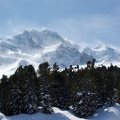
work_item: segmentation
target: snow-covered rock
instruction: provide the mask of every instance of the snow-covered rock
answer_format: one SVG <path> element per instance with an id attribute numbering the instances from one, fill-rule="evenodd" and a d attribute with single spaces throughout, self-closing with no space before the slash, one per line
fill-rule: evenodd
<path id="1" fill-rule="evenodd" d="M 100 43 L 98 46 L 93 49 L 92 49 L 88 47 L 84 48 L 82 52 L 83 53 L 85 53 L 89 55 L 93 56 L 93 58 L 95 58 L 98 62 L 107 61 L 111 62 L 115 61 L 119 61 L 120 59 L 120 53 L 112 48 L 105 45 L 106 44 Z"/>
<path id="2" fill-rule="evenodd" d="M 63 68 L 66 67 L 71 66 L 69 65 L 74 65 L 87 64 L 85 63 L 89 60 L 92 60 L 93 58 L 93 57 L 88 55 L 84 53 L 80 53 L 70 42 L 66 41 L 65 41 L 59 46 L 58 47 L 55 51 L 49 52 L 46 53 L 43 58 L 46 58 L 46 61 L 50 61 L 48 62 L 52 65 L 56 62 L 59 66 Z"/>
<path id="3" fill-rule="evenodd" d="M 63 42 L 64 39 L 60 36 L 59 37 L 58 33 L 52 31 L 45 29 L 47 30 L 40 31 L 34 30 L 30 31 L 26 31 L 26 29 L 23 33 L 13 37 L 12 39 L 7 39 L 21 49 L 24 49 L 24 53 L 25 51 L 25 50 L 29 48 L 32 49 L 30 48 L 35 49 L 40 49 L 45 46 L 46 47 L 48 46 L 52 46 L 59 43 L 59 42 Z"/>

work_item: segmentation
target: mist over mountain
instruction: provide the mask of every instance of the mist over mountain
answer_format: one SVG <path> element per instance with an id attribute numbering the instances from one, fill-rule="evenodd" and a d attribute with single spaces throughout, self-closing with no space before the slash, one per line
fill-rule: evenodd
<path id="1" fill-rule="evenodd" d="M 110 62 L 115 61 L 119 61 L 120 59 L 120 54 L 119 52 L 114 50 L 114 49 L 107 46 L 102 43 L 93 49 L 88 47 L 85 48 L 81 51 L 79 51 L 79 46 L 76 44 L 63 38 L 56 32 L 46 29 L 41 31 L 34 30 L 28 31 L 26 30 L 22 33 L 13 37 L 14 38 L 4 40 L 0 40 L 0 68 L 2 72 L 1 74 L 13 71 L 20 65 L 24 65 L 33 64 L 34 66 L 38 66 L 40 63 L 45 62 L 49 62 L 49 63 L 51 66 L 56 62 L 59 66 L 61 68 L 69 67 L 71 65 L 81 65 L 86 64 L 86 62 L 95 58 L 97 62 L 108 61 Z"/>
<path id="2" fill-rule="evenodd" d="M 108 61 L 108 62 L 119 61 L 120 59 L 120 53 L 112 48 L 107 46 L 108 45 L 106 45 L 102 43 L 100 43 L 100 44 L 96 46 L 96 47 L 92 49 L 92 48 L 87 47 L 83 49 L 82 53 L 85 53 L 94 57 L 97 61 L 97 62 Z"/>

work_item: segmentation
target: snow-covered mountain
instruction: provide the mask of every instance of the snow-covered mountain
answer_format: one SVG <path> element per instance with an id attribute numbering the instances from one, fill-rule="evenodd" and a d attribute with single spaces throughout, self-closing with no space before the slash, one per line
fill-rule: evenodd
<path id="1" fill-rule="evenodd" d="M 23 33 L 16 36 L 3 42 L 1 40 L 0 49 L 1 51 L 7 54 L 5 55 L 10 58 L 23 59 L 27 61 L 31 60 L 40 63 L 46 61 L 47 61 L 52 64 L 54 64 L 56 61 L 61 67 L 65 66 L 64 67 L 71 65 L 69 64 L 82 64 L 87 62 L 87 60 L 91 60 L 92 58 L 92 57 L 83 53 L 83 54 L 78 51 L 76 45 L 68 41 L 63 39 L 58 33 L 48 30 L 39 31 L 34 30 L 30 31 L 24 31 Z M 85 60 L 84 58 L 85 56 Z"/>
<path id="2" fill-rule="evenodd" d="M 119 53 L 113 49 L 104 45 L 105 44 L 99 44 L 96 48 L 92 49 L 88 47 L 82 50 L 84 51 L 80 52 L 79 50 L 79 46 L 74 43 L 63 38 L 56 32 L 47 29 L 42 31 L 33 30 L 29 31 L 25 31 L 22 33 L 13 37 L 13 38 L 5 40 L 0 40 L 0 71 L 2 71 L 0 74 L 0 75 L 4 74 L 8 74 L 15 70 L 19 65 L 24 65 L 33 64 L 35 67 L 39 65 L 40 63 L 48 61 L 51 66 L 56 62 L 61 68 L 70 66 L 71 65 L 78 65 L 87 64 L 85 63 L 89 60 L 91 60 L 94 58 L 99 62 L 103 61 L 107 61 L 120 60 L 120 53 Z"/>
<path id="3" fill-rule="evenodd" d="M 73 45 L 69 42 L 67 41 L 65 41 L 63 42 L 59 45 L 55 51 L 48 52 L 45 54 L 44 55 L 45 58 L 49 58 L 46 60 L 51 62 L 50 63 L 51 65 L 55 63 L 55 62 L 60 66 L 64 67 L 72 65 L 76 65 L 85 64 L 88 60 L 92 60 L 93 58 L 93 57 L 84 53 L 80 53 L 74 46 L 75 45 Z"/>
<path id="4" fill-rule="evenodd" d="M 92 49 L 88 47 L 84 48 L 82 52 L 83 53 L 85 53 L 94 57 L 97 61 L 98 62 L 107 61 L 105 62 L 109 61 L 107 62 L 119 61 L 120 59 L 120 53 L 112 48 L 105 45 L 106 44 L 100 43 L 100 44 L 96 46 L 98 47 L 96 47 L 93 49 Z"/>
<path id="5" fill-rule="evenodd" d="M 64 41 L 64 40 L 60 35 L 59 37 L 58 33 L 52 31 L 45 29 L 47 30 L 39 31 L 35 30 L 29 31 L 24 31 L 23 33 L 13 37 L 14 38 L 10 39 L 6 40 L 10 42 L 21 51 L 25 53 L 27 52 L 31 52 L 35 50 L 35 49 L 39 50 L 37 49 L 43 49 L 45 47 L 49 47 L 55 45 Z"/>

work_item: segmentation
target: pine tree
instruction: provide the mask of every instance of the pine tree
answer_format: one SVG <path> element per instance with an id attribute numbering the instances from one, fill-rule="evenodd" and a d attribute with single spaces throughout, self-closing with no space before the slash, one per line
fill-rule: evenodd
<path id="1" fill-rule="evenodd" d="M 7 76 L 3 75 L 1 79 L 0 88 L 0 112 L 1 112 L 6 115 L 7 115 L 8 111 L 8 105 L 7 105 L 9 97 L 9 93 L 10 89 L 9 88 L 9 82 Z"/>
<path id="2" fill-rule="evenodd" d="M 28 78 L 26 76 L 24 80 L 25 80 L 25 83 L 23 87 L 23 95 L 22 93 L 23 98 L 22 103 L 23 101 L 23 107 L 24 113 L 28 114 L 32 114 L 37 112 L 38 111 L 37 104 L 37 98 L 35 94 L 31 85 L 30 86 L 30 82 Z"/>
<path id="3" fill-rule="evenodd" d="M 39 105 L 42 106 L 42 112 L 49 114 L 53 113 L 53 109 L 51 107 L 51 101 L 50 90 L 49 92 L 50 88 L 49 80 L 50 68 L 48 62 L 44 62 L 44 63 L 39 65 L 38 72 L 39 79 L 38 77 L 39 83 L 39 91 L 38 89 L 39 95 L 39 101 L 40 101 Z"/>
<path id="4" fill-rule="evenodd" d="M 13 85 L 10 92 L 10 96 L 8 104 L 9 109 L 8 114 L 9 115 L 15 115 L 23 113 L 22 112 L 22 105 L 21 107 L 22 103 L 21 105 L 22 101 L 21 92 L 19 86 L 20 85 Z"/>
<path id="5" fill-rule="evenodd" d="M 120 75 L 117 76 L 116 87 L 116 103 L 117 101 L 120 105 Z"/>
<path id="6" fill-rule="evenodd" d="M 74 112 L 76 116 L 85 118 L 90 116 L 94 113 L 96 109 L 100 108 L 103 106 L 111 106 L 115 104 L 115 102 L 116 102 L 120 103 L 120 69 L 116 66 L 111 65 L 111 66 L 107 68 L 104 66 L 95 68 L 94 65 L 94 59 L 92 62 L 88 62 L 88 68 L 82 69 L 78 69 L 78 71 L 74 71 L 71 64 L 71 67 L 66 69 L 62 71 L 60 71 L 58 66 L 56 63 L 53 65 L 53 69 L 51 69 L 47 61 L 39 65 L 38 70 L 36 75 L 36 73 L 33 66 L 29 65 L 24 67 L 20 66 L 18 68 L 14 74 L 8 78 L 4 74 L 1 80 L 0 87 L 0 112 L 1 112 L 6 115 L 14 115 L 23 113 L 30 114 L 36 113 L 38 110 L 38 105 L 42 107 L 43 108 L 41 110 L 45 113 L 53 113 L 53 108 L 52 110 L 51 106 L 55 106 L 64 109 L 69 109 L 69 106 L 72 106 Z"/>
<path id="7" fill-rule="evenodd" d="M 14 85 L 11 90 L 11 96 L 12 94 L 9 104 L 10 107 L 11 105 L 11 111 L 13 111 L 13 115 L 14 114 L 21 113 L 25 113 L 30 114 L 37 112 L 37 99 L 35 93 L 33 89 L 33 84 L 32 84 L 34 81 L 35 80 L 33 76 L 36 76 L 32 73 L 36 73 L 34 71 L 34 68 L 31 66 L 25 66 L 24 68 L 21 66 L 19 66 L 19 67 L 16 71 L 14 75 L 14 77 L 12 77 L 10 81 L 12 82 L 10 83 Z M 14 111 L 15 108 L 16 110 L 17 108 L 14 107 L 16 106 L 18 107 L 18 111 L 17 109 L 16 113 Z M 12 104 L 13 105 L 16 104 L 13 108 Z M 32 70 L 33 72 L 31 72 Z"/>
<path id="8" fill-rule="evenodd" d="M 58 71 L 59 69 L 59 67 L 56 62 L 53 64 L 53 71 Z"/>
<path id="9" fill-rule="evenodd" d="M 95 96 L 96 98 L 95 87 L 94 80 L 91 76 L 91 70 L 93 69 L 88 70 L 90 69 L 86 69 L 83 71 L 81 72 L 84 72 L 84 76 L 82 76 L 76 87 L 77 87 L 78 91 L 76 94 L 76 101 L 73 107 L 73 110 L 75 114 L 79 117 L 87 118 L 88 117 L 92 115 L 93 115 L 94 111 L 95 113 L 96 105 L 96 101 Z"/>
<path id="10" fill-rule="evenodd" d="M 91 68 L 91 61 L 88 61 L 87 64 L 87 68 Z"/>
<path id="11" fill-rule="evenodd" d="M 58 73 L 59 69 L 59 66 L 55 63 L 54 62 L 52 70 L 49 77 L 50 79 L 50 93 L 52 100 L 51 98 L 52 104 L 52 106 L 55 106 L 56 102 L 57 94 L 57 83 L 58 77 L 59 71 Z"/>
<path id="12" fill-rule="evenodd" d="M 95 90 L 96 96 L 95 100 L 96 106 L 95 105 L 96 109 L 101 108 L 104 104 L 104 94 L 105 90 L 104 92 L 105 88 L 104 85 L 104 81 L 101 76 L 101 74 L 97 69 L 93 71 L 95 72 L 91 74 L 93 75 L 95 82 L 94 80 L 95 84 Z"/>
<path id="13" fill-rule="evenodd" d="M 51 88 L 52 88 L 51 91 L 52 98 L 53 102 L 52 101 L 53 105 L 54 106 L 64 109 L 69 109 L 70 104 L 69 100 L 70 102 L 70 89 L 69 91 L 70 87 L 69 80 L 67 75 L 65 71 L 59 72 L 59 68 L 57 64 L 55 63 L 53 66 L 53 70 L 51 74 L 50 73 Z"/>
<path id="14" fill-rule="evenodd" d="M 65 79 L 66 75 L 65 77 L 62 73 L 57 73 L 57 78 L 58 76 L 55 87 L 57 89 L 53 89 L 56 91 L 54 91 L 56 96 L 55 99 L 55 106 L 60 108 L 63 109 L 69 109 L 70 103 L 70 95 L 69 90 L 68 86 L 69 88 L 67 81 L 66 77 Z"/>
<path id="15" fill-rule="evenodd" d="M 33 66 L 31 65 L 27 65 L 29 66 L 25 66 L 24 69 L 26 77 L 29 79 L 30 84 L 34 90 L 35 91 L 36 90 L 37 80 L 37 75 Z"/>
<path id="16" fill-rule="evenodd" d="M 77 116 L 82 118 L 86 118 L 91 116 L 91 114 L 92 116 L 95 110 L 95 104 L 93 98 L 94 100 L 94 93 L 91 93 L 84 91 L 83 92 L 81 91 L 77 93 L 77 97 L 79 97 L 77 99 L 78 101 L 74 108 L 74 111 Z"/>
<path id="17" fill-rule="evenodd" d="M 96 59 L 93 59 L 91 63 L 91 67 L 94 68 L 95 66 Z"/>

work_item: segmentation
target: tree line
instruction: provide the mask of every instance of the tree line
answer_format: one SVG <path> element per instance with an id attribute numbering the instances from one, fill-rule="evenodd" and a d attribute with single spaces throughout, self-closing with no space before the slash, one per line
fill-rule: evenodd
<path id="1" fill-rule="evenodd" d="M 37 72 L 32 65 L 24 66 L 26 67 L 19 66 L 13 75 L 12 75 L 8 78 L 7 76 L 3 75 L 0 81 L 0 112 L 1 112 L 6 115 L 28 114 L 32 114 L 38 112 L 36 111 L 41 110 L 43 113 L 50 114 L 54 112 L 52 108 L 53 106 L 56 107 L 63 109 L 72 109 L 73 112 L 76 116 L 86 118 L 93 115 L 95 113 L 96 109 L 100 108 L 104 106 L 112 106 L 116 104 L 114 103 L 120 103 L 120 68 L 111 64 L 110 67 L 106 67 L 103 65 L 100 67 L 94 67 L 94 61 L 92 62 L 88 62 L 86 68 L 79 68 L 78 64 L 77 67 L 73 69 L 72 64 L 69 68 L 65 68 L 62 72 L 59 68 L 59 66 L 55 63 L 52 68 L 50 66 L 48 62 L 41 63 L 38 67 Z M 92 65 L 89 64 L 92 63 Z"/>

